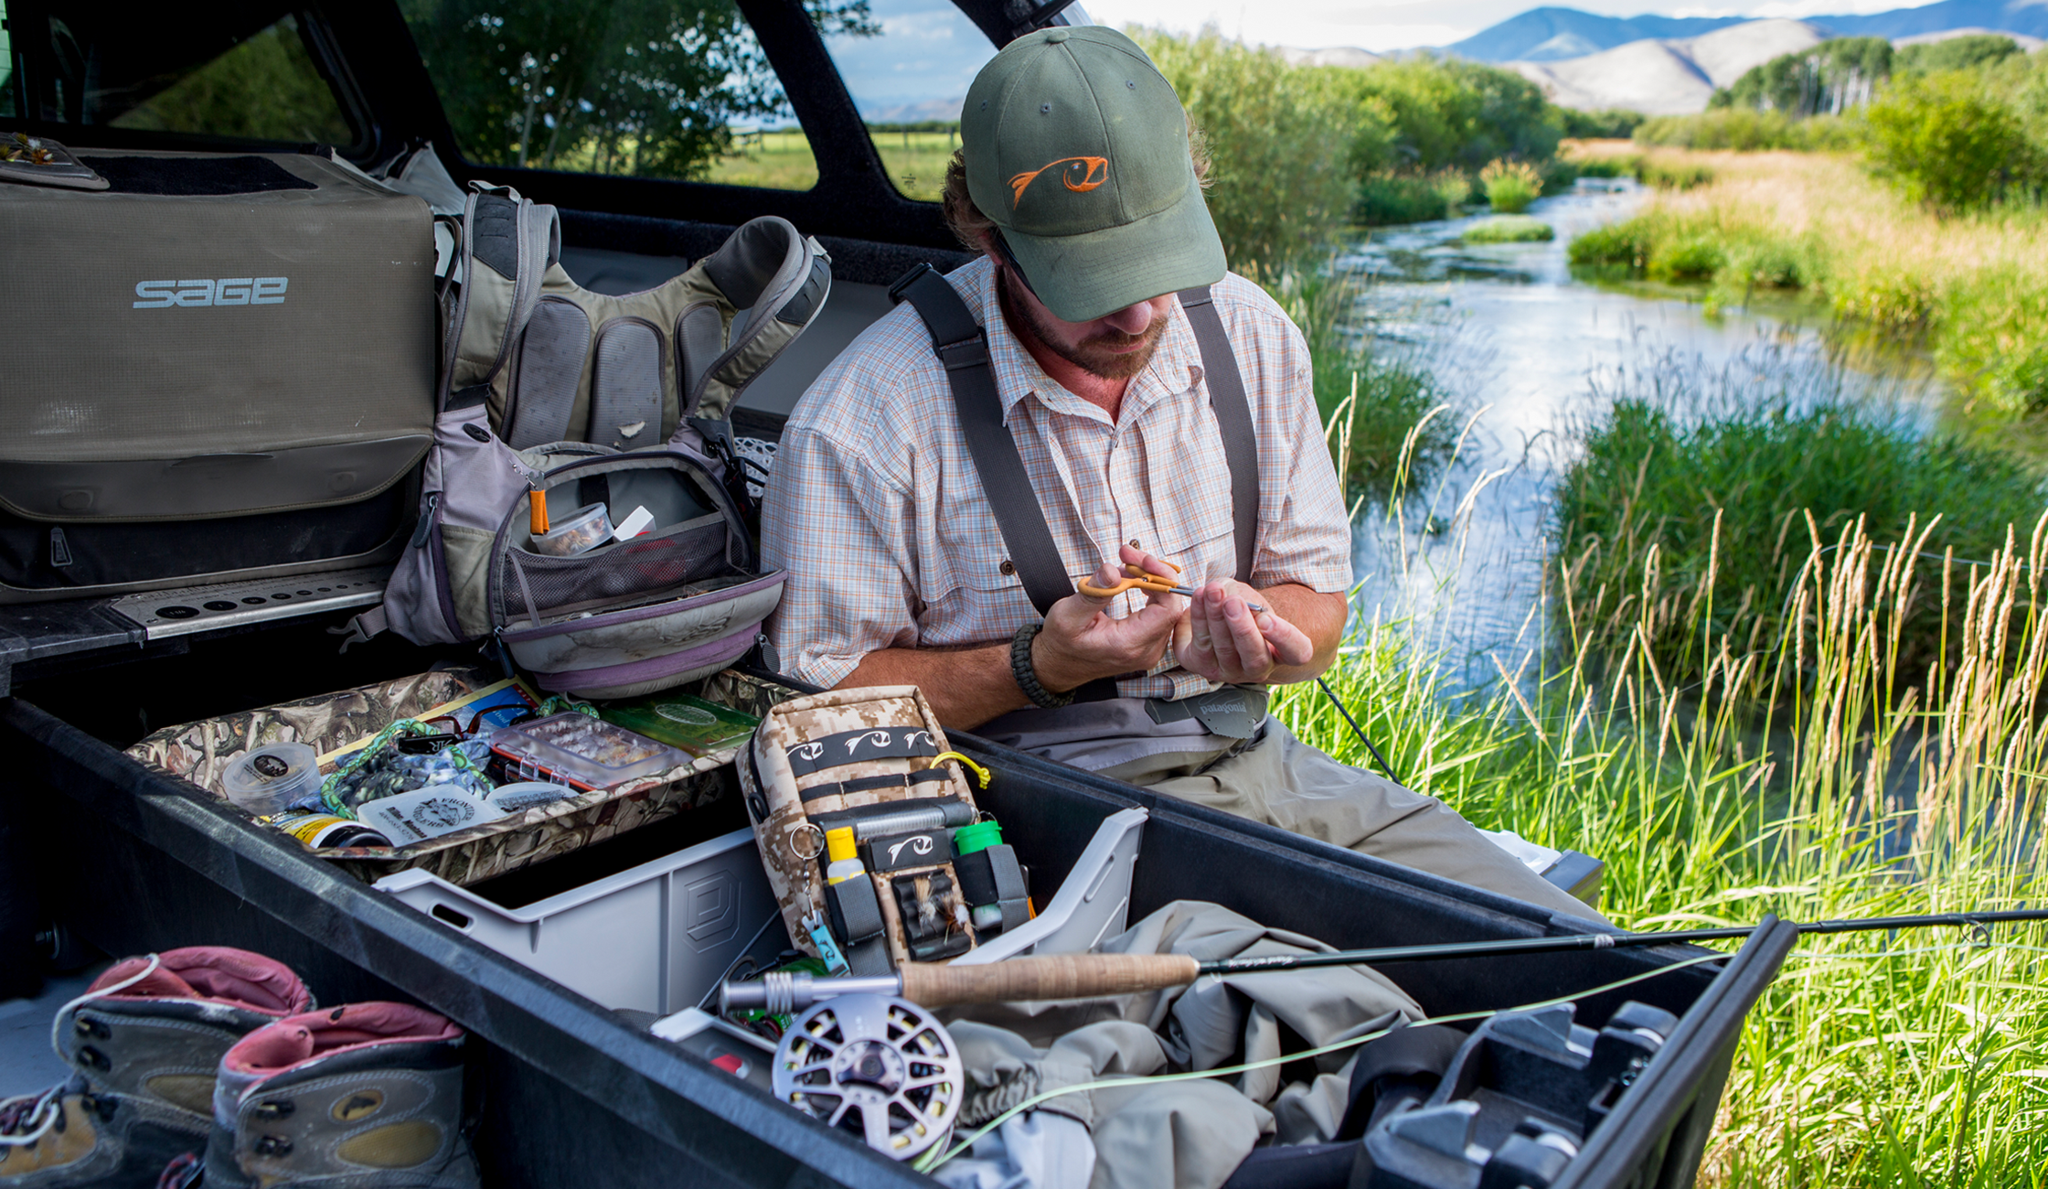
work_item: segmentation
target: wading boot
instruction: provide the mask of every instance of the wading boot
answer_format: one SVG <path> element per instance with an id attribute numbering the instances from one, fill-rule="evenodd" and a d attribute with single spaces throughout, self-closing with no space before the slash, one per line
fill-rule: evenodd
<path id="1" fill-rule="evenodd" d="M 479 1172 L 461 1128 L 464 1032 L 442 1016 L 407 1004 L 367 1002 L 293 1016 L 250 1033 L 224 1054 L 214 1092 L 214 1123 L 199 1179 L 166 1177 L 174 1184 L 203 1184 L 204 1189 L 339 1187 L 350 1189 L 477 1189 Z"/>
<path id="2" fill-rule="evenodd" d="M 205 1144 L 211 1125 L 211 1105 L 218 1062 L 234 1043 L 256 1028 L 310 1009 L 313 999 L 297 976 L 283 965 L 261 955 L 223 947 L 193 947 L 120 961 L 56 1014 L 52 1040 L 58 1055 L 77 1072 L 70 1080 L 46 1092 L 0 1102 L 0 1189 L 53 1189 L 76 1186 L 154 1188 L 167 1159 Z"/>

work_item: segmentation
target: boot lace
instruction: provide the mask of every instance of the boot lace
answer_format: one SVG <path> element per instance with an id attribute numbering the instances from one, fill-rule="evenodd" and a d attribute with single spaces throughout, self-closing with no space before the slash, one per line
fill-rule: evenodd
<path id="1" fill-rule="evenodd" d="M 66 1090 L 74 1086 L 75 1079 L 68 1080 L 42 1093 L 17 1096 L 0 1101 L 0 1147 L 31 1147 L 54 1129 L 62 1130 L 64 1114 L 61 1099 Z M 145 979 L 160 967 L 160 956 L 151 953 L 144 968 L 133 976 L 96 991 L 89 991 L 64 1005 L 56 1014 L 52 1027 L 52 1047 L 62 1056 L 60 1029 L 62 1021 L 72 1012 L 87 1003 L 119 992 Z M 97 1097 L 85 1091 L 81 1096 L 86 1107 L 95 1109 L 100 1105 Z"/>

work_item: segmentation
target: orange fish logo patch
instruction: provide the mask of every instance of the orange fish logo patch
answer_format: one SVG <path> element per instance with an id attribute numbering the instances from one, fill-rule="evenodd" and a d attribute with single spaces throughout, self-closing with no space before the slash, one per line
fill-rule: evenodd
<path id="1" fill-rule="evenodd" d="M 1062 184 L 1071 192 L 1086 193 L 1106 183 L 1108 158 L 1098 156 L 1076 156 L 1056 160 L 1037 169 L 1016 174 L 1009 180 L 1013 191 L 1013 207 L 1020 202 L 1025 189 L 1044 172 L 1057 169 Z"/>

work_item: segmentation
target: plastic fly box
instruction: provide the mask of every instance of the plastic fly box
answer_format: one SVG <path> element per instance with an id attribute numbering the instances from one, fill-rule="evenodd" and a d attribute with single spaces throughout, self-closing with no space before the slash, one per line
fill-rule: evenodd
<path id="1" fill-rule="evenodd" d="M 377 889 L 608 1008 L 667 1014 L 698 1005 L 738 957 L 759 945 L 769 958 L 790 944 L 749 828 L 742 828 L 514 908 L 494 901 L 500 888 L 464 889 L 418 868 L 377 879 Z M 518 902 L 523 896 L 497 896 Z"/>
<path id="2" fill-rule="evenodd" d="M 521 780 L 551 779 L 585 790 L 601 790 L 691 764 L 692 756 L 596 718 L 572 711 L 529 723 L 501 728 L 491 739 L 491 751 L 505 763 L 507 773 Z"/>

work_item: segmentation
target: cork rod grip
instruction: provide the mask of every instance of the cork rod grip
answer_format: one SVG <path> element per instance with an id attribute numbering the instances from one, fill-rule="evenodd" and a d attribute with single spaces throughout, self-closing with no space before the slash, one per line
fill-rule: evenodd
<path id="1" fill-rule="evenodd" d="M 903 963 L 900 967 L 904 998 L 929 1008 L 957 1004 L 1072 999 L 1162 989 L 1191 983 L 1199 975 L 1197 960 L 1185 955 L 1074 954 L 1016 958 L 987 965 L 964 966 Z"/>

